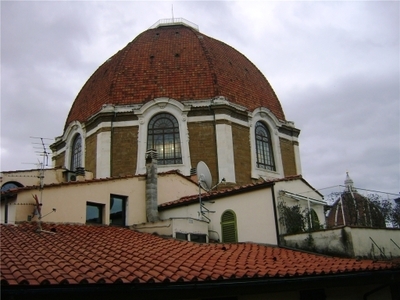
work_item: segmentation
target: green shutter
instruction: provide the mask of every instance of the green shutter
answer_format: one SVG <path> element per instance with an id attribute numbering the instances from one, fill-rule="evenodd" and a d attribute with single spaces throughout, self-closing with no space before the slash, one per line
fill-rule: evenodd
<path id="1" fill-rule="evenodd" d="M 237 242 L 237 234 L 236 221 L 236 217 L 233 211 L 227 211 L 222 214 L 221 219 L 222 238 L 222 242 Z"/>

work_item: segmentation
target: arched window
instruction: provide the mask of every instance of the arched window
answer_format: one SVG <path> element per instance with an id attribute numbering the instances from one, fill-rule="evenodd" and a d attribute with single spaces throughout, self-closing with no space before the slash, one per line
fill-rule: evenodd
<path id="1" fill-rule="evenodd" d="M 1 186 L 1 191 L 4 192 L 9 190 L 12 189 L 20 187 L 22 187 L 24 186 L 20 183 L 15 181 L 11 181 L 6 183 Z"/>
<path id="2" fill-rule="evenodd" d="M 256 163 L 256 167 L 274 171 L 275 171 L 275 164 L 274 162 L 272 146 L 270 133 L 267 127 L 261 122 L 257 122 L 255 128 L 256 152 L 257 159 Z"/>
<path id="3" fill-rule="evenodd" d="M 162 113 L 154 116 L 150 121 L 148 126 L 147 147 L 149 149 L 155 149 L 157 152 L 157 161 L 159 165 L 182 164 L 182 159 L 180 139 L 179 126 L 177 121 L 175 117 L 170 114 L 166 113 Z"/>
<path id="4" fill-rule="evenodd" d="M 318 216 L 316 212 L 313 208 L 311 208 L 309 218 L 309 228 L 313 230 L 317 230 L 321 228 L 321 227 Z"/>
<path id="5" fill-rule="evenodd" d="M 71 171 L 75 171 L 77 167 L 82 167 L 82 140 L 81 135 L 77 134 L 72 143 L 71 152 L 71 164 L 70 169 Z"/>
<path id="6" fill-rule="evenodd" d="M 222 242 L 227 243 L 234 243 L 238 241 L 237 234 L 236 216 L 234 212 L 230 210 L 227 210 L 222 214 L 221 219 Z"/>

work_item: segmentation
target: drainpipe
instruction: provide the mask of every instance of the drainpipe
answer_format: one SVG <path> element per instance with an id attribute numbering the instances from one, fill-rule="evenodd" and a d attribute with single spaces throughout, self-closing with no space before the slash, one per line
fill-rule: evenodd
<path id="1" fill-rule="evenodd" d="M 277 246 L 280 246 L 280 238 L 279 233 L 278 220 L 278 216 L 276 207 L 276 203 L 274 187 L 274 182 L 273 185 L 271 187 L 272 198 L 273 206 L 274 218 L 275 222 L 276 234 L 277 242 Z"/>
<path id="2" fill-rule="evenodd" d="M 111 119 L 111 128 L 110 145 L 110 177 L 113 177 L 113 142 L 114 124 L 116 117 L 115 105 L 113 105 L 113 115 Z"/>
<path id="3" fill-rule="evenodd" d="M 158 212 L 157 186 L 157 152 L 153 149 L 149 149 L 146 153 L 146 170 L 147 174 L 146 181 L 146 212 L 147 222 L 155 222 L 159 221 Z"/>

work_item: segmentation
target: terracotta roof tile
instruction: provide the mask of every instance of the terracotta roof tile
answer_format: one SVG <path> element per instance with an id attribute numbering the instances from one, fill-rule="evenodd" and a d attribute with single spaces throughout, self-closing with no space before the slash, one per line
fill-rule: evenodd
<path id="1" fill-rule="evenodd" d="M 209 99 L 222 95 L 234 103 L 245 107 L 252 111 L 259 107 L 267 107 L 278 119 L 285 120 L 284 113 L 280 103 L 274 91 L 262 73 L 242 54 L 228 45 L 186 26 L 147 29 L 100 66 L 86 82 L 74 101 L 65 124 L 67 126 L 73 121 L 86 122 L 89 118 L 102 109 L 103 104 L 127 105 L 144 104 L 153 99 L 165 96 L 179 101 Z M 175 34 L 179 29 L 179 35 Z"/>
<path id="2" fill-rule="evenodd" d="M 49 188 L 53 188 L 62 186 L 73 185 L 91 184 L 101 182 L 110 181 L 123 180 L 133 178 L 146 177 L 146 174 L 130 175 L 129 173 L 128 175 L 103 178 L 95 178 L 86 180 L 78 181 L 73 181 L 45 184 L 44 187 L 48 189 Z M 21 191 L 32 190 L 39 190 L 40 186 L 36 185 L 27 186 L 10 189 L 5 191 L 1 191 L 1 195 L 15 194 Z M 174 174 L 181 177 L 194 184 L 196 184 L 189 177 L 185 176 L 178 170 L 169 170 L 171 171 L 162 172 L 158 173 L 158 176 L 165 176 L 170 174 Z M 64 230 L 69 230 L 68 228 Z"/>
<path id="3" fill-rule="evenodd" d="M 245 192 L 249 190 L 258 189 L 262 188 L 269 187 L 275 183 L 275 182 L 286 181 L 298 180 L 299 179 L 303 180 L 301 175 L 294 176 L 289 176 L 284 178 L 280 178 L 266 181 L 257 182 L 240 186 L 236 186 L 226 189 L 213 191 L 206 193 L 201 194 L 202 199 L 203 201 L 212 200 L 216 200 L 220 198 L 234 194 Z M 198 193 L 194 195 L 184 196 L 179 199 L 163 203 L 158 206 L 159 211 L 164 210 L 171 208 L 198 202 L 199 197 Z"/>
<path id="4" fill-rule="evenodd" d="M 27 284 L 31 285 L 54 284 L 134 283 L 183 282 L 270 277 L 282 277 L 309 276 L 378 270 L 400 269 L 394 262 L 376 262 L 369 260 L 360 260 L 328 257 L 280 248 L 249 243 L 227 244 L 199 244 L 171 239 L 166 239 L 149 234 L 140 233 L 127 229 L 114 227 L 59 224 L 42 224 L 44 232 L 36 233 L 37 223 L 24 223 L 16 226 L 10 225 L 1 225 L 1 285 Z M 46 233 L 52 228 L 57 229 L 55 234 Z"/>

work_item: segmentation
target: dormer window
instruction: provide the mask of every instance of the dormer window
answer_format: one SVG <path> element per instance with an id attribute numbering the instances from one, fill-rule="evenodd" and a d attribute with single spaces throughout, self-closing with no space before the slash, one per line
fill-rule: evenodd
<path id="1" fill-rule="evenodd" d="M 166 113 L 162 113 L 154 116 L 150 121 L 148 126 L 147 145 L 147 149 L 155 149 L 157 152 L 157 163 L 161 165 L 182 164 L 182 158 L 180 138 L 179 129 L 179 125 L 176 119 L 173 115 Z"/>
<path id="2" fill-rule="evenodd" d="M 262 122 L 258 121 L 256 124 L 255 129 L 256 153 L 256 164 L 257 168 L 260 168 L 268 170 L 275 171 L 276 170 L 273 156 L 273 152 L 270 133 L 268 129 Z"/>

